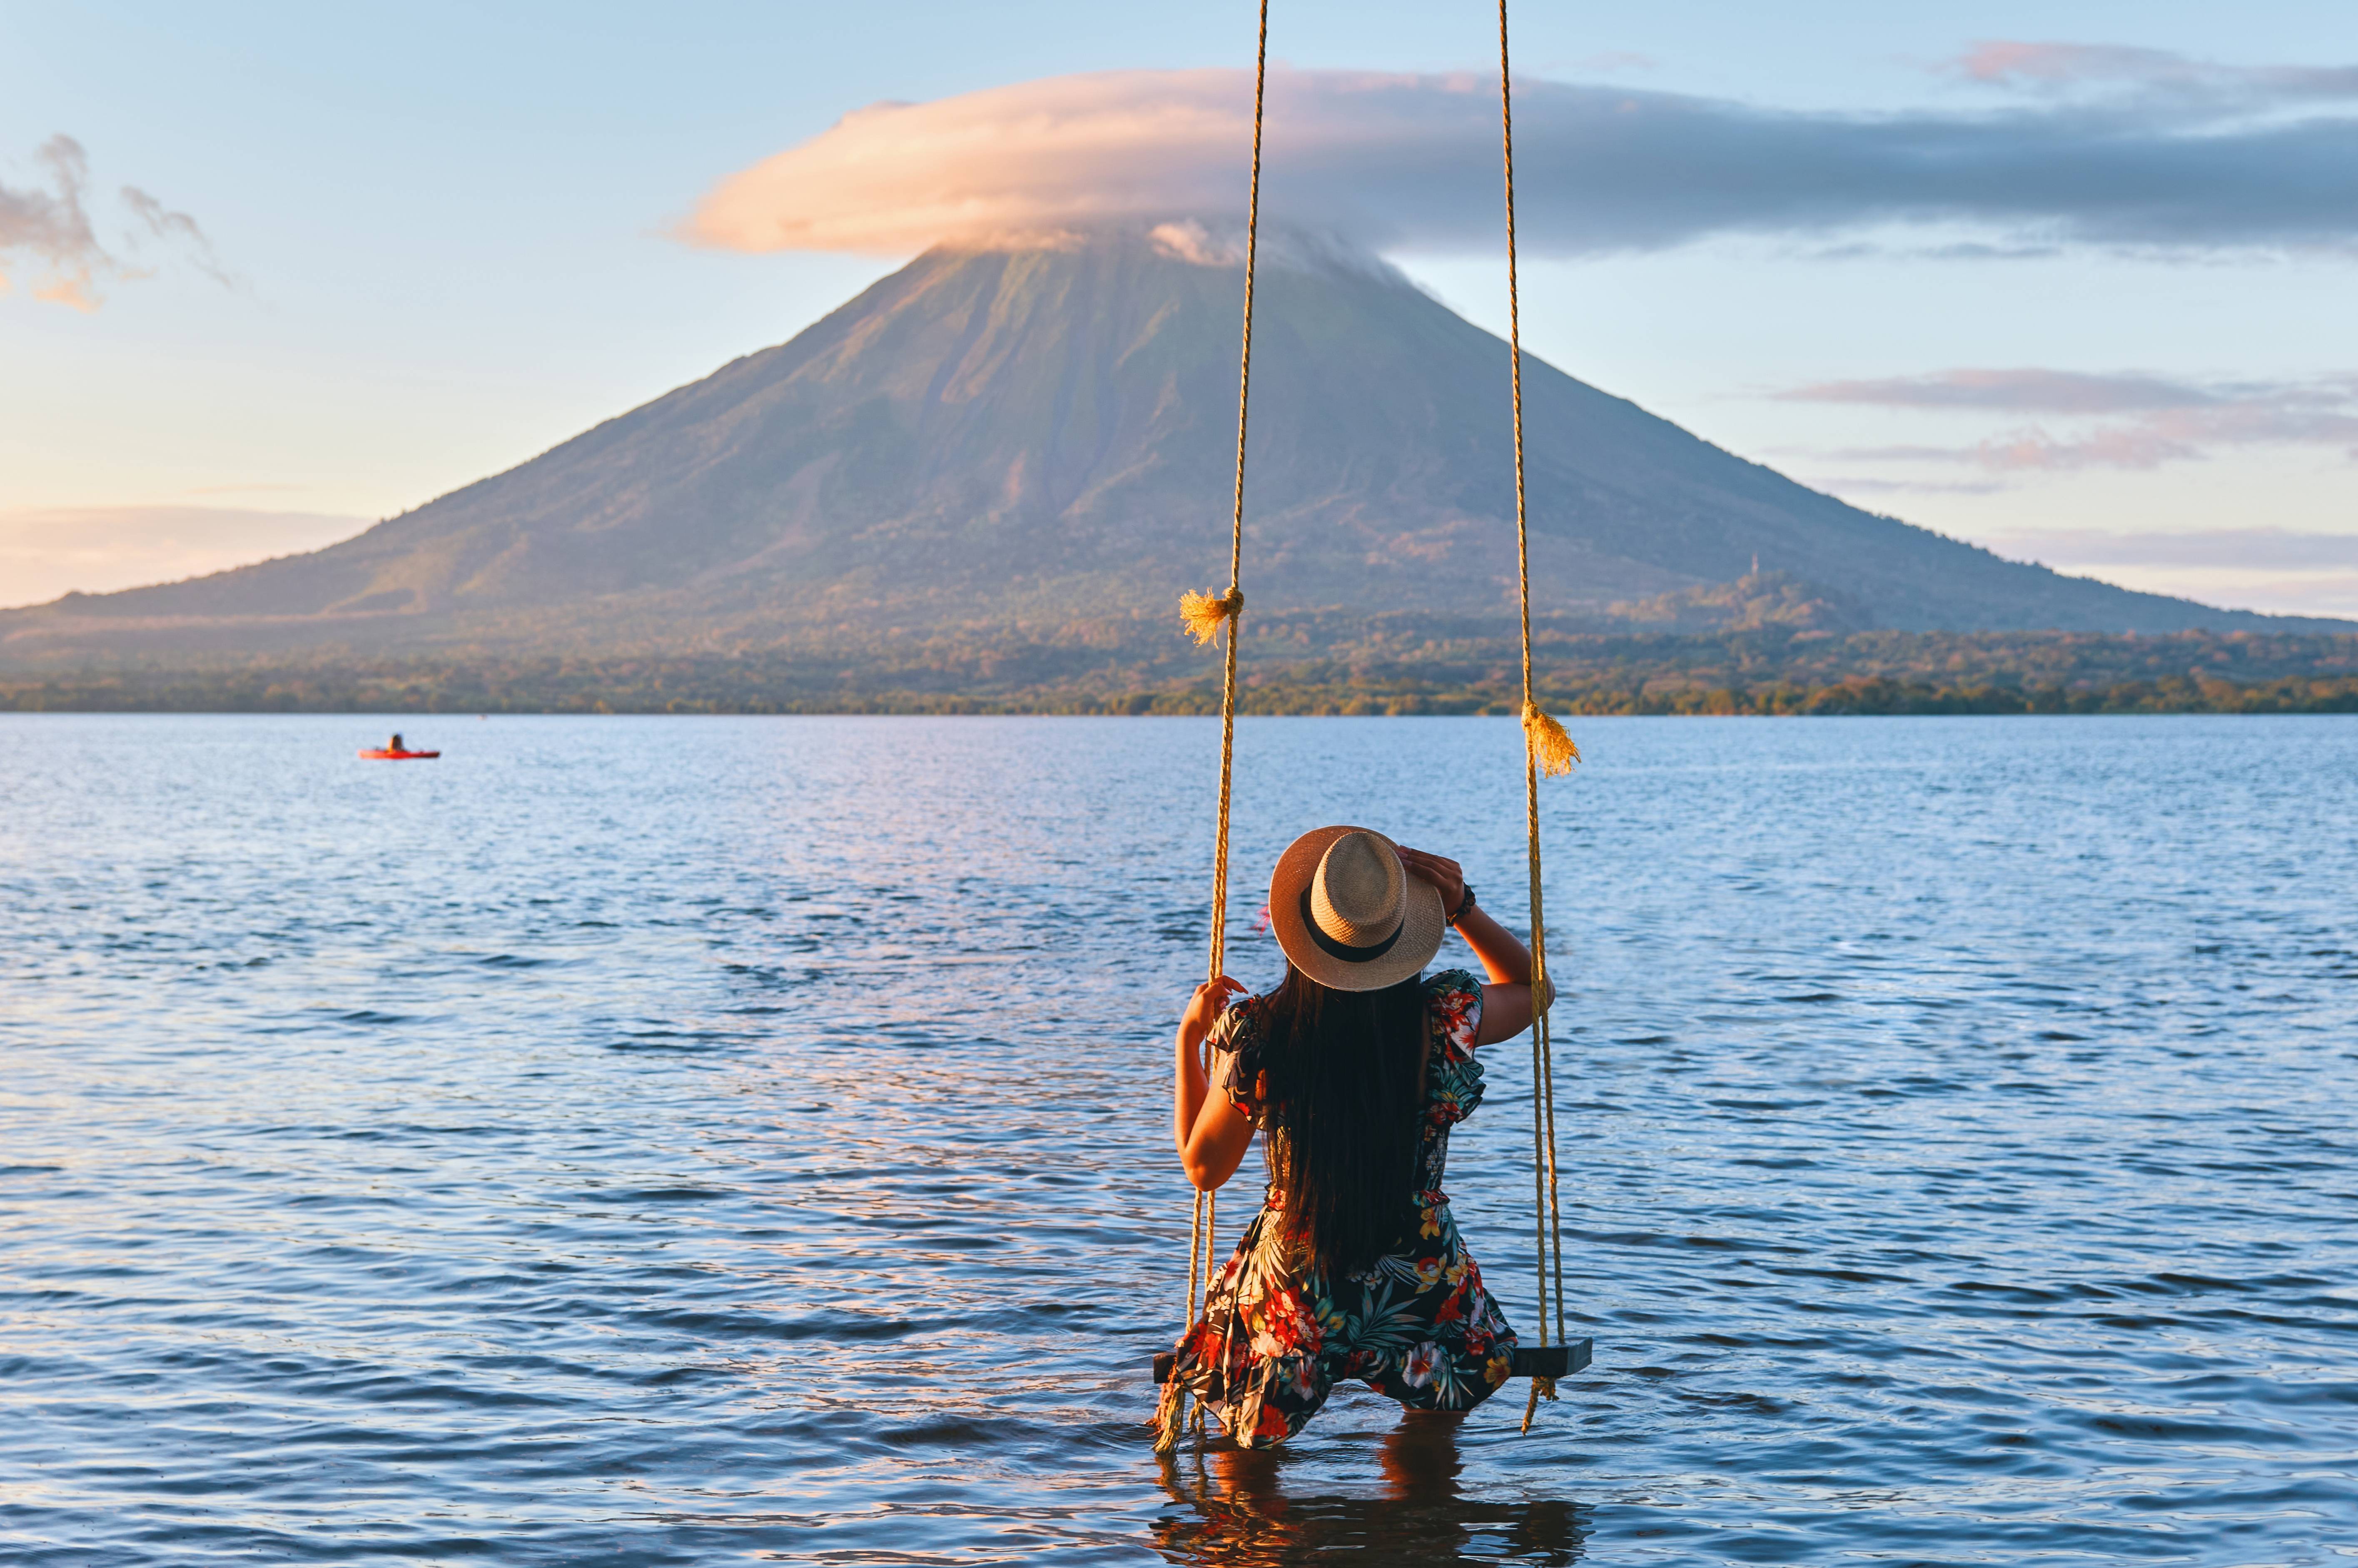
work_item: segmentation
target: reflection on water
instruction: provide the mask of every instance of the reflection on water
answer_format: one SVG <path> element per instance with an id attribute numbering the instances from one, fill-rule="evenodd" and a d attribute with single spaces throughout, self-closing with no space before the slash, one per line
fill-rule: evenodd
<path id="1" fill-rule="evenodd" d="M 1445 1432 L 1409 1430 L 1377 1395 L 1342 1395 L 1278 1455 L 1151 1452 L 1149 1359 L 1177 1334 L 1190 1206 L 1168 1141 L 1170 1028 L 1202 965 L 1217 726 L 1195 720 L 401 720 L 436 763 L 359 762 L 389 719 L 0 717 L 0 1561 L 157 1568 L 223 1562 L 1011 1563 L 1293 1561 L 1347 1549 L 1396 1561 L 2244 1564 L 2318 1562 L 2350 1546 L 2358 1468 L 2358 719 L 1587 721 L 1579 773 L 1547 789 L 1568 1303 L 1597 1357 L 1522 1436 L 1511 1391 Z M 1267 866 L 1304 826 L 1359 820 L 1465 860 L 1490 907 L 1515 918 L 1523 806 L 1510 720 L 1247 720 L 1238 732 L 1234 972 L 1267 986 L 1278 955 L 1249 928 Z M 1455 1214 L 1512 1322 L 1530 1324 L 1529 1059 L 1511 1044 L 1490 1059 L 1486 1108 L 1452 1136 Z"/>
<path id="2" fill-rule="evenodd" d="M 1464 1464 L 1455 1419 L 1410 1416 L 1379 1438 L 1380 1490 L 1358 1497 L 1289 1477 L 1296 1450 L 1243 1450 L 1220 1441 L 1162 1456 L 1163 1486 L 1183 1510 L 1154 1521 L 1155 1544 L 1174 1562 L 1216 1568 L 1250 1568 L 1300 1563 L 1327 1552 L 1349 1552 L 1357 1563 L 1416 1564 L 1466 1561 L 1566 1564 L 1580 1559 L 1586 1532 L 1583 1505 L 1553 1498 L 1497 1503 L 1466 1497 L 1460 1483 Z"/>

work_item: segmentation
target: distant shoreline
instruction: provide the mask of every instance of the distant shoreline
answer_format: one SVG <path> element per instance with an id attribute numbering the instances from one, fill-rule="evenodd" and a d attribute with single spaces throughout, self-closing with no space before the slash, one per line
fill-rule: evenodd
<path id="1" fill-rule="evenodd" d="M 0 667 L 0 710 L 115 712 L 908 714 L 1216 714 L 1221 705 L 1216 655 L 1163 629 L 1105 643 L 979 630 L 720 653 L 529 654 L 460 646 L 430 657 L 341 654 L 67 665 L 61 661 Z M 2358 713 L 2358 635 L 2187 632 L 2160 635 L 2047 633 L 1818 632 L 1765 629 L 1709 634 L 1544 635 L 1534 649 L 1536 694 L 1557 714 L 1835 716 L 1877 714 Z M 1250 715 L 1517 714 L 1521 697 L 1520 648 L 1511 641 L 1369 624 L 1355 642 L 1311 654 L 1280 625 L 1244 643 L 1238 710 Z"/>
<path id="2" fill-rule="evenodd" d="M 1207 679 L 1096 691 L 1065 683 L 979 692 L 874 685 L 864 689 L 795 690 L 751 672 L 644 661 L 624 665 L 488 670 L 472 665 L 0 676 L 0 712 L 190 713 L 851 715 L 1217 715 L 1220 691 Z M 2235 676 L 2180 665 L 2177 674 L 1977 673 L 1945 679 L 1909 674 L 1858 673 L 1813 679 L 1772 672 L 1621 670 L 1602 676 L 1546 670 L 1538 680 L 1539 699 L 1558 715 L 1832 717 L 1879 715 L 2050 715 L 2165 713 L 2358 713 L 2358 670 Z M 1520 688 L 1502 678 L 1473 684 L 1373 672 L 1316 681 L 1256 674 L 1239 693 L 1238 712 L 1250 716 L 1514 715 Z"/>

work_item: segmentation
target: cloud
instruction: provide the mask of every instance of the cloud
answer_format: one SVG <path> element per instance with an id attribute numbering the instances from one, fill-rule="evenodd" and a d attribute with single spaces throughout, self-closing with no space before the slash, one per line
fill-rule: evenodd
<path id="1" fill-rule="evenodd" d="M 1926 408 L 1993 408 L 2018 411 L 2083 413 L 2205 406 L 2217 402 L 2218 395 L 2207 389 L 2147 373 L 2093 374 L 2039 369 L 1960 369 L 1909 377 L 1824 382 L 1778 394 L 1781 400 L 1875 405 Z"/>
<path id="2" fill-rule="evenodd" d="M 0 291 L 27 261 L 40 270 L 31 289 L 36 298 L 90 312 L 101 305 L 101 283 L 145 277 L 152 274 L 122 259 L 103 242 L 92 219 L 88 199 L 89 168 L 86 150 L 75 139 L 60 133 L 38 147 L 32 160 L 46 172 L 48 187 L 16 188 L 0 181 Z M 209 242 L 192 216 L 170 210 L 139 188 L 124 186 L 119 199 L 147 236 L 179 250 L 204 274 L 227 286 L 233 281 L 220 266 Z M 135 230 L 132 246 L 142 243 Z"/>
<path id="3" fill-rule="evenodd" d="M 2044 561 L 2079 566 L 2130 566 L 2158 568 L 2223 568 L 2274 571 L 2358 573 L 2358 533 L 2331 533 L 2261 528 L 2240 530 L 2116 533 L 2074 530 L 2015 535 L 1984 541 L 2007 554 L 2028 553 Z"/>
<path id="4" fill-rule="evenodd" d="M 1948 65 L 1952 73 L 1976 84 L 2052 92 L 2094 89 L 2207 100 L 2248 109 L 2265 104 L 2358 100 L 2358 67 L 2243 67 L 2201 60 L 2168 51 L 2129 46 L 1990 39 Z"/>
<path id="5" fill-rule="evenodd" d="M 1855 476 L 1819 476 L 1802 481 L 1811 488 L 1845 497 L 1863 494 L 1931 493 L 1978 495 L 1995 493 L 2007 487 L 1996 480 L 1964 481 L 1934 481 Z"/>
<path id="6" fill-rule="evenodd" d="M 1860 114 L 1788 110 L 1689 95 L 1531 80 L 1517 84 L 1516 114 L 1520 238 L 1535 254 L 1654 251 L 1723 236 L 1858 238 L 1894 229 L 1930 232 L 1949 254 L 2048 254 L 2065 243 L 2186 254 L 2240 249 L 2358 251 L 2358 114 L 2339 112 L 2325 88 L 2115 95 L 2098 102 L 2041 93 L 1984 111 Z M 1245 210 L 1251 80 L 1240 70 L 1114 72 L 1052 78 L 923 103 L 877 103 L 718 184 L 678 232 L 690 243 L 744 251 L 813 250 L 901 254 L 938 243 L 1033 243 L 1110 222 L 1236 223 Z M 1442 252 L 1497 246 L 1501 230 L 1495 78 L 1277 69 L 1270 81 L 1262 214 L 1385 250 Z M 2135 64 L 2052 54 L 2063 46 L 2008 46 L 2022 51 L 1974 68 L 1998 85 Z M 2335 80 L 2342 73 L 2293 70 L 2287 82 Z"/>
<path id="7" fill-rule="evenodd" d="M 358 533 L 369 525 L 367 518 L 190 505 L 0 510 L 0 608 L 46 602 L 70 591 L 100 592 L 196 576 L 277 556 L 317 549 Z"/>
<path id="8" fill-rule="evenodd" d="M 225 287 L 235 287 L 233 278 L 222 269 L 209 240 L 191 215 L 166 209 L 159 200 L 138 188 L 125 185 L 120 192 L 123 202 L 154 236 L 168 243 L 179 243 L 194 266 Z"/>
<path id="9" fill-rule="evenodd" d="M 84 201 L 88 175 L 86 153 L 74 139 L 59 134 L 41 146 L 33 159 L 47 171 L 53 189 L 15 189 L 0 182 L 0 284 L 6 283 L 18 255 L 27 256 L 47 266 L 47 276 L 34 287 L 35 297 L 86 310 L 96 308 L 95 277 L 116 269 L 95 234 Z"/>
<path id="10" fill-rule="evenodd" d="M 2344 446 L 2358 460 L 2358 375 L 2282 382 L 2198 382 L 2138 372 L 2101 374 L 2039 369 L 1958 369 L 1911 376 L 1818 383 L 1777 394 L 1779 400 L 1871 406 L 1910 410 L 2040 413 L 2080 416 L 2129 415 L 2058 435 L 2039 425 L 2021 426 L 1963 446 L 1906 445 L 1851 449 L 1820 455 L 1843 460 L 1963 463 L 1997 473 L 2112 469 L 2151 469 L 2169 461 L 2197 460 L 2217 447 L 2270 444 Z"/>
<path id="11" fill-rule="evenodd" d="M 2255 610 L 2266 613 L 2358 619 L 2358 572 L 2312 572 L 2276 573 L 2223 568 L 2194 569 L 2125 566 L 2075 571 L 2136 590 L 2192 599 L 2226 608 Z M 1991 546 L 2005 553 L 2000 541 L 1991 540 Z"/>
<path id="12" fill-rule="evenodd" d="M 2100 578 L 2125 587 L 2280 613 L 2349 617 L 2358 614 L 2358 532 L 2342 534 L 2268 528 L 2182 532 L 2104 532 L 2074 530 L 1976 535 L 1976 541 L 2003 556 Z"/>

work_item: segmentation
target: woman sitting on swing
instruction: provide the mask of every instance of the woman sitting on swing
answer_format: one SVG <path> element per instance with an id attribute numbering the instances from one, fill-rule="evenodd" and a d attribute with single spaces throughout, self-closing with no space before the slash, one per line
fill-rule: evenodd
<path id="1" fill-rule="evenodd" d="M 1274 992 L 1235 1001 L 1244 988 L 1225 976 L 1198 987 L 1178 1029 L 1174 1130 L 1184 1170 L 1198 1189 L 1217 1190 L 1237 1171 L 1257 1128 L 1263 1130 L 1271 1177 L 1262 1206 L 1206 1294 L 1205 1313 L 1181 1341 L 1166 1400 L 1184 1387 L 1246 1447 L 1271 1447 L 1301 1430 L 1340 1379 L 1359 1379 L 1413 1411 L 1461 1416 L 1507 1379 L 1516 1340 L 1457 1232 L 1443 1188 L 1449 1130 L 1479 1105 L 1485 1086 L 1475 1047 L 1512 1038 L 1532 1022 L 1531 960 L 1524 945 L 1476 906 L 1456 862 L 1397 846 L 1372 830 L 1336 826 L 1306 833 L 1284 852 L 1271 879 L 1269 914 L 1289 969 Z M 1487 971 L 1487 985 L 1461 968 L 1422 977 L 1448 926 L 1455 926 Z"/>

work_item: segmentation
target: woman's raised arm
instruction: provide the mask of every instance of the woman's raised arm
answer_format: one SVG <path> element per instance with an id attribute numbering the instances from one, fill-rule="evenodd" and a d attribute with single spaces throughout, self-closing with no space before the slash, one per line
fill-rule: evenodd
<path id="1" fill-rule="evenodd" d="M 1532 959 L 1525 944 L 1475 904 L 1453 924 L 1483 965 L 1489 981 L 1483 989 L 1483 1005 L 1476 1038 L 1477 1046 L 1507 1040 L 1529 1028 L 1532 1021 Z M 1455 913 L 1466 901 L 1466 889 L 1462 868 L 1454 860 L 1402 847 L 1399 851 L 1407 871 L 1433 886 L 1442 897 L 1444 912 Z"/>

